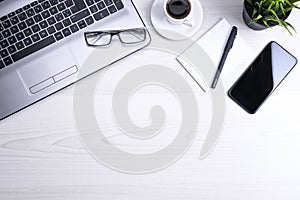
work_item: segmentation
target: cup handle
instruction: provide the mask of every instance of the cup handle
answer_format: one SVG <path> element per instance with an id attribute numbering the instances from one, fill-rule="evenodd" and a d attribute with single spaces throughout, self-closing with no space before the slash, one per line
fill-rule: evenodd
<path id="1" fill-rule="evenodd" d="M 183 23 L 185 25 L 190 26 L 188 27 L 192 27 L 196 24 L 195 23 L 194 21 L 190 19 L 186 19 Z"/>

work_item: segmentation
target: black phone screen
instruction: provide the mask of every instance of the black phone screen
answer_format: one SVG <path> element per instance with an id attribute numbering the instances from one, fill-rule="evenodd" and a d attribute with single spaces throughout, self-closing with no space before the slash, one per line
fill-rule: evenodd
<path id="1" fill-rule="evenodd" d="M 228 92 L 230 98 L 231 98 L 244 109 L 250 114 L 254 114 L 267 98 L 277 87 L 297 63 L 297 59 L 278 44 L 275 42 L 271 42 L 267 44 L 267 45 L 258 56 L 246 70 Z"/>

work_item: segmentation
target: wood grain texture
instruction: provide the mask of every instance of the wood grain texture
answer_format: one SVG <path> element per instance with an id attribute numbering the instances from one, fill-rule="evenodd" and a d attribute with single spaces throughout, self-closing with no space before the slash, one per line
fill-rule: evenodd
<path id="1" fill-rule="evenodd" d="M 212 154 L 204 160 L 198 159 L 201 148 L 209 122 L 209 112 L 206 108 L 210 100 L 190 81 L 203 108 L 202 123 L 196 140 L 192 146 L 180 160 L 168 168 L 151 174 L 135 175 L 120 173 L 105 167 L 94 159 L 83 147 L 78 137 L 74 123 L 73 110 L 73 85 L 32 106 L 0 122 L 0 199 L 7 200 L 63 200 L 70 199 L 75 200 L 90 199 L 113 200 L 194 200 L 238 200 L 242 199 L 249 200 L 298 200 L 300 195 L 300 159 L 299 155 L 300 149 L 300 86 L 299 81 L 300 71 L 298 65 L 257 114 L 253 116 L 247 114 L 226 97 L 226 104 L 227 110 L 222 137 Z M 241 17 L 242 7 L 242 0 L 201 0 L 205 13 L 204 25 L 198 34 L 200 36 L 222 17 L 226 17 L 230 23 L 237 25 L 243 38 L 251 48 L 258 52 L 269 40 L 276 40 L 300 59 L 300 40 L 298 32 L 292 37 L 279 27 L 259 32 L 252 31 L 244 25 Z M 150 10 L 153 0 L 135 0 L 136 5 L 147 25 L 151 25 L 150 18 Z M 151 95 L 164 99 L 166 94 L 150 90 L 139 97 L 139 103 Z M 294 22 L 296 30 L 300 31 L 299 21 L 300 11 L 293 11 L 289 18 L 289 22 Z M 120 135 L 110 123 L 104 125 L 104 129 L 111 130 L 110 135 Z M 134 111 L 138 116 L 145 108 L 139 104 Z M 179 65 L 173 61 L 165 61 L 172 67 L 181 70 Z M 148 62 L 152 63 L 155 52 L 140 52 L 149 54 Z M 139 55 L 134 55 L 135 63 L 148 61 L 140 60 Z M 169 129 L 176 127 L 176 121 L 170 124 Z M 120 68 L 126 64 L 118 63 L 115 68 Z M 146 118 L 141 114 L 141 119 Z M 104 104 L 99 102 L 100 106 Z"/>

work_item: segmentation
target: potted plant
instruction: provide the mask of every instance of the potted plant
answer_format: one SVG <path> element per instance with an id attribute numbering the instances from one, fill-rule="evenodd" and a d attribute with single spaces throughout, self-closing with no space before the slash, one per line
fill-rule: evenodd
<path id="1" fill-rule="evenodd" d="M 251 28 L 255 30 L 262 30 L 274 26 L 279 25 L 283 27 L 292 35 L 291 29 L 294 30 L 293 26 L 289 23 L 285 21 L 289 15 L 293 8 L 299 8 L 296 4 L 299 0 L 244 0 L 244 4 L 243 17 L 245 23 Z"/>

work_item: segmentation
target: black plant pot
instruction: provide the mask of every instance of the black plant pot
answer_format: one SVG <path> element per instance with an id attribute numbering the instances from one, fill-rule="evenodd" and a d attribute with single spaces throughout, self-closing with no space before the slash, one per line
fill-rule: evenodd
<path id="1" fill-rule="evenodd" d="M 245 0 L 244 0 L 243 15 L 243 19 L 246 25 L 250 28 L 254 30 L 263 30 L 269 27 L 267 27 L 267 26 L 262 23 L 257 22 L 249 23 L 252 21 L 251 14 L 253 14 L 249 12 L 251 12 L 251 5 Z M 288 12 L 283 18 L 283 20 L 287 19 L 287 18 L 290 14 L 290 12 Z M 270 24 L 270 27 L 278 25 L 276 24 Z"/>

